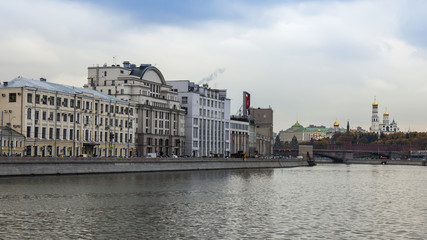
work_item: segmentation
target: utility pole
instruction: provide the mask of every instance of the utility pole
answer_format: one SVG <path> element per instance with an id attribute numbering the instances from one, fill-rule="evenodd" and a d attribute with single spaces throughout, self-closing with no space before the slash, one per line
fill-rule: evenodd
<path id="1" fill-rule="evenodd" d="M 2 111 L 1 114 L 1 131 L 0 136 L 1 134 L 0 141 L 0 155 L 3 155 L 3 151 L 2 153 L 3 149 L 2 147 L 3 145 L 3 112 L 5 111 Z"/>

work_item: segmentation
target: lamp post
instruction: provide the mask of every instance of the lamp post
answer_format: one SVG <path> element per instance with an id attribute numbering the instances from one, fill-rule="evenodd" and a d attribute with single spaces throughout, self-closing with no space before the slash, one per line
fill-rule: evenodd
<path id="1" fill-rule="evenodd" d="M 8 156 L 12 155 L 10 154 L 12 153 L 13 155 L 13 152 L 11 152 L 11 150 L 13 151 L 12 134 L 12 126 L 11 122 L 15 117 L 14 115 L 11 119 L 10 117 L 10 113 L 9 115 L 9 137 L 8 152 Z"/>

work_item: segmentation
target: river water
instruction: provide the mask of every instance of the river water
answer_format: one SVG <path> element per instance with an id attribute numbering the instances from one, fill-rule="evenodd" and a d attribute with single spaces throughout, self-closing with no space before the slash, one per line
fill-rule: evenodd
<path id="1" fill-rule="evenodd" d="M 0 239 L 197 239 L 427 239 L 427 167 L 376 165 L 320 165 L 315 167 L 257 170 L 232 170 L 121 174 L 21 177 L 0 178 Z"/>

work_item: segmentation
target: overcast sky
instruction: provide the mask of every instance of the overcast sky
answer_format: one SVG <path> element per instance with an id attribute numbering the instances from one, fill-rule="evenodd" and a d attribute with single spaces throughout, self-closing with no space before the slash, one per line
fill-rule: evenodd
<path id="1" fill-rule="evenodd" d="M 232 100 L 232 113 L 236 113 L 242 103 L 242 91 L 251 92 L 253 107 L 272 107 L 274 111 L 274 131 L 287 130 L 297 119 L 302 125 L 315 124 L 330 127 L 336 119 L 344 128 L 348 119 L 352 127 L 361 126 L 366 129 L 370 127 L 372 104 L 375 95 L 379 104 L 380 116 L 387 110 L 402 130 L 427 131 L 427 1 L 392 1 L 331 1 L 221 0 L 213 1 L 183 0 L 177 1 L 155 0 L 100 1 L 94 0 L 57 0 L 16 0 L 12 1 L 0 0 L 0 61 L 1 81 L 9 81 L 18 76 L 37 79 L 43 76 L 52 82 L 80 86 L 87 82 L 87 67 L 105 64 L 121 64 L 124 60 L 135 64 L 148 63 L 155 65 L 163 74 L 167 80 L 188 80 L 198 82 L 216 72 L 216 78 L 209 82 L 210 87 L 228 89 L 228 95 Z"/>

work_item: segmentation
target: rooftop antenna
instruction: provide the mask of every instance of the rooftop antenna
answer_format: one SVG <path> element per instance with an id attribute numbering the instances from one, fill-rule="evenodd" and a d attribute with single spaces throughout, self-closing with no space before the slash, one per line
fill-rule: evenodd
<path id="1" fill-rule="evenodd" d="M 116 65 L 116 57 L 118 56 L 113 56 L 113 64 Z"/>

